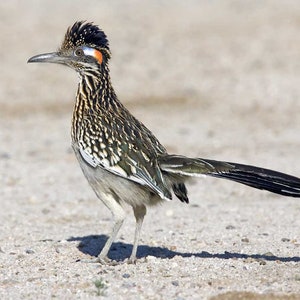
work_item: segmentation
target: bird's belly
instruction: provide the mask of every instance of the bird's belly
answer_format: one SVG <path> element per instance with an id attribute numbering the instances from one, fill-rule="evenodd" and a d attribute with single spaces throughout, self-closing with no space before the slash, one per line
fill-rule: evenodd
<path id="1" fill-rule="evenodd" d="M 76 147 L 73 147 L 76 156 L 78 160 L 82 170 L 89 183 L 99 198 L 102 199 L 108 194 L 111 194 L 118 202 L 122 203 L 126 203 L 132 206 L 138 206 L 142 205 L 151 206 L 163 201 L 161 198 L 153 193 L 148 189 L 141 185 L 130 180 L 114 174 L 108 171 L 101 167 L 97 167 L 95 168 L 86 163 Z"/>

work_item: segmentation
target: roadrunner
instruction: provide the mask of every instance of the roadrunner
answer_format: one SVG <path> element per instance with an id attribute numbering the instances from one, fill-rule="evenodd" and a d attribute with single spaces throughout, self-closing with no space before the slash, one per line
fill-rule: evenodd
<path id="1" fill-rule="evenodd" d="M 78 73 L 79 81 L 72 121 L 71 137 L 73 149 L 84 174 L 96 194 L 109 209 L 114 217 L 114 223 L 111 234 L 97 259 L 100 263 L 109 263 L 108 252 L 125 219 L 124 202 L 132 206 L 136 221 L 136 226 L 133 247 L 129 262 L 135 262 L 138 243 L 142 224 L 146 211 L 146 206 L 151 206 L 166 200 L 171 200 L 173 194 L 182 202 L 189 203 L 185 182 L 188 177 L 205 175 L 232 180 L 252 187 L 291 197 L 300 197 L 300 179 L 286 174 L 262 168 L 235 163 L 198 158 L 190 158 L 179 155 L 170 155 L 153 134 L 125 108 L 116 95 L 111 83 L 108 64 L 111 54 L 108 40 L 104 32 L 92 23 L 84 22 L 77 22 L 68 29 L 61 46 L 57 52 L 33 56 L 28 62 L 44 62 L 62 64 L 70 67 Z"/>

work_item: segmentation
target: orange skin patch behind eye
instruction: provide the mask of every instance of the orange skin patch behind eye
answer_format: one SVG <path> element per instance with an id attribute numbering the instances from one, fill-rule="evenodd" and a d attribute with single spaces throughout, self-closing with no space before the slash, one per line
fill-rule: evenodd
<path id="1" fill-rule="evenodd" d="M 102 65 L 103 60 L 103 56 L 101 52 L 100 51 L 95 49 L 94 52 L 94 58 L 96 58 L 100 65 L 101 63 Z"/>

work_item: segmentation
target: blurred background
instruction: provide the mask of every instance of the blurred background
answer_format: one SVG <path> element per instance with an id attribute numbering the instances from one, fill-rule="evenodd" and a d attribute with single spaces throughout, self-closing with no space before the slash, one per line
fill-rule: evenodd
<path id="1" fill-rule="evenodd" d="M 125 1 L 30 1 L 3 1 L 0 8 L 1 36 L 1 93 L 1 104 L 11 109 L 20 104 L 40 108 L 47 103 L 61 105 L 72 100 L 75 73 L 56 66 L 29 66 L 25 63 L 29 57 L 37 53 L 55 50 L 60 44 L 67 28 L 77 20 L 87 20 L 99 25 L 108 35 L 113 55 L 111 62 L 112 80 L 123 102 L 138 101 L 155 98 L 159 102 L 171 102 L 175 99 L 202 101 L 206 106 L 216 102 L 221 106 L 231 106 L 247 110 L 260 106 L 270 109 L 279 104 L 283 110 L 288 104 L 297 105 L 297 97 L 299 90 L 298 78 L 300 65 L 299 43 L 300 9 L 299 2 L 290 0 L 286 1 L 240 1 L 236 0 L 226 1 Z M 51 85 L 51 95 L 45 89 Z M 287 99 L 278 99 L 284 94 Z M 224 97 L 229 99 L 225 105 Z"/>

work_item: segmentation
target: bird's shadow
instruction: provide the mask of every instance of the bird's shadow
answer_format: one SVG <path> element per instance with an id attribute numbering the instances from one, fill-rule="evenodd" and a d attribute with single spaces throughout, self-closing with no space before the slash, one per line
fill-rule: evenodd
<path id="1" fill-rule="evenodd" d="M 186 257 L 211 258 L 226 259 L 254 259 L 260 261 L 269 261 L 292 262 L 300 262 L 300 256 L 288 257 L 281 257 L 272 255 L 264 254 L 244 254 L 232 252 L 216 253 L 211 253 L 204 251 L 196 253 L 174 251 L 167 248 L 159 247 L 152 247 L 145 245 L 139 245 L 137 253 L 137 258 L 141 258 L 149 256 L 152 256 L 163 259 L 170 259 L 175 256 Z M 106 235 L 88 235 L 90 236 L 76 237 L 71 237 L 66 241 L 72 242 L 79 241 L 78 248 L 82 253 L 87 254 L 91 256 L 97 257 L 101 251 L 106 242 L 108 238 Z M 132 246 L 133 245 L 121 242 L 117 242 L 112 245 L 109 253 L 109 257 L 114 260 L 119 261 L 123 261 L 130 256 L 132 250 Z"/>

